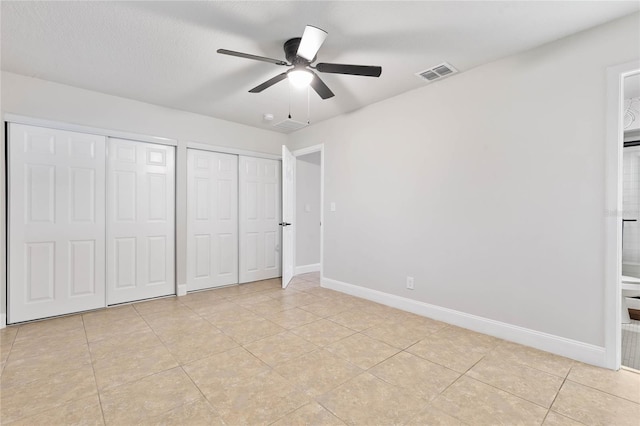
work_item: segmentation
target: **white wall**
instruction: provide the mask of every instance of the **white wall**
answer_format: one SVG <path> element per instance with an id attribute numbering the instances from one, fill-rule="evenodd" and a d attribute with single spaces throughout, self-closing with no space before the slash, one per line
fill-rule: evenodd
<path id="1" fill-rule="evenodd" d="M 196 142 L 279 155 L 286 140 L 286 135 L 183 111 L 175 110 L 145 103 L 10 73 L 2 72 L 1 110 L 2 117 L 8 113 L 93 127 L 163 137 L 178 140 L 176 185 L 177 203 L 176 215 L 177 273 L 177 284 L 186 284 L 186 142 Z M 6 307 L 4 254 L 2 254 L 0 302 L 0 313 L 4 314 Z M 3 206 L 1 216 L 3 238 L 5 224 Z M 4 182 L 0 182 L 2 194 L 0 198 L 4 204 Z M 2 176 L 4 180 L 4 160 L 2 159 Z M 2 141 L 6 140 L 2 129 Z"/>
<path id="2" fill-rule="evenodd" d="M 604 347 L 604 180 L 606 67 L 638 59 L 640 48 L 638 13 L 614 22 L 472 70 L 293 133 L 288 141 L 291 149 L 325 143 L 324 275 L 328 278 L 596 346 Z M 415 291 L 405 290 L 405 276 L 415 276 Z M 336 202 L 336 212 L 327 209 L 331 202 Z"/>
<path id="3" fill-rule="evenodd" d="M 6 72 L 2 72 L 2 113 L 11 113 L 107 129 L 124 131 L 175 139 L 182 141 L 193 141 L 269 153 L 279 154 L 282 143 L 287 140 L 285 135 L 231 122 L 184 111 L 176 110 L 118 97 Z"/>
<path id="4" fill-rule="evenodd" d="M 320 173 L 321 152 L 314 152 L 296 158 L 296 214 L 295 218 L 296 234 L 296 253 L 295 257 L 296 267 L 320 264 L 320 212 L 321 190 Z"/>

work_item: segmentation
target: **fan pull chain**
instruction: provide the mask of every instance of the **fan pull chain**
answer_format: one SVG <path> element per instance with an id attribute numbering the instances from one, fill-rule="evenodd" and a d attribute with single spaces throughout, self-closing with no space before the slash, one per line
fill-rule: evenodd
<path id="1" fill-rule="evenodd" d="M 307 123 L 309 126 L 310 122 L 310 89 L 311 88 L 307 87 L 307 102 L 308 106 L 307 113 L 308 118 L 307 119 Z"/>
<path id="2" fill-rule="evenodd" d="M 288 89 L 289 97 L 289 112 L 288 117 L 289 119 L 293 118 L 291 116 L 291 83 L 288 84 L 289 91 Z"/>

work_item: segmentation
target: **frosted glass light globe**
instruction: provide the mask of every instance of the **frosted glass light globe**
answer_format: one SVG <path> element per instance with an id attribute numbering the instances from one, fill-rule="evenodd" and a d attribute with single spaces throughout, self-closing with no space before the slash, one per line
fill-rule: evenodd
<path id="1" fill-rule="evenodd" d="M 304 88 L 308 86 L 311 82 L 313 78 L 313 74 L 306 70 L 301 69 L 297 70 L 292 70 L 287 73 L 288 78 L 292 85 L 297 88 Z"/>

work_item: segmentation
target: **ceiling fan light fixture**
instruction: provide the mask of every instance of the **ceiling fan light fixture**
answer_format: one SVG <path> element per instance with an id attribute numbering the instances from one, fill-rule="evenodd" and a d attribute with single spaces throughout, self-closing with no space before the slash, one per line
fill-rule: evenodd
<path id="1" fill-rule="evenodd" d="M 303 69 L 291 69 L 287 74 L 289 80 L 294 87 L 299 88 L 305 88 L 310 84 L 314 77 L 312 73 L 307 70 Z"/>

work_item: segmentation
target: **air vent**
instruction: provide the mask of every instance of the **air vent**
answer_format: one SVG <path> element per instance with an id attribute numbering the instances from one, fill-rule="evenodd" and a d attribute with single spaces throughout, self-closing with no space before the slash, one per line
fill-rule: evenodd
<path id="1" fill-rule="evenodd" d="M 436 80 L 441 79 L 447 76 L 458 72 L 454 67 L 447 63 L 443 63 L 415 74 L 421 78 L 430 82 Z"/>
<path id="2" fill-rule="evenodd" d="M 308 123 L 296 121 L 289 118 L 284 120 L 273 125 L 274 128 L 287 132 L 291 132 L 306 127 Z"/>

